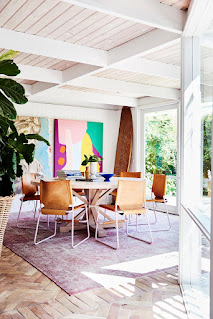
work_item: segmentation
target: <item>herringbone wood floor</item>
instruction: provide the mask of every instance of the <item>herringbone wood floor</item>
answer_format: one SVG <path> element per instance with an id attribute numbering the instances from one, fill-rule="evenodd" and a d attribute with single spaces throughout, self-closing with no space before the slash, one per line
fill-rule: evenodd
<path id="1" fill-rule="evenodd" d="M 104 319 L 102 318 L 113 319 L 161 319 L 165 318 L 184 319 L 186 318 L 185 308 L 177 281 L 177 269 L 173 268 L 167 271 L 156 273 L 148 276 L 144 276 L 136 279 L 134 284 L 130 283 L 113 289 L 100 288 L 91 290 L 85 292 L 70 296 L 62 290 L 53 282 L 39 271 L 21 258 L 8 249 L 4 247 L 0 264 L 0 319 L 48 319 L 55 318 Z"/>

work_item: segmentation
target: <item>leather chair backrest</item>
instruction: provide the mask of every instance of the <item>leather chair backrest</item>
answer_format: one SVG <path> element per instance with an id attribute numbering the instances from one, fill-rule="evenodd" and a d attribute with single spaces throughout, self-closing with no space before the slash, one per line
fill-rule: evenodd
<path id="1" fill-rule="evenodd" d="M 166 189 L 166 175 L 162 174 L 154 174 L 152 189 L 152 191 L 157 198 L 163 199 L 164 195 L 165 197 Z"/>
<path id="2" fill-rule="evenodd" d="M 51 181 L 42 181 L 41 179 L 40 188 L 40 202 L 44 205 L 44 209 L 46 210 L 50 209 L 59 210 L 67 210 L 69 206 L 73 204 L 73 200 L 72 193 L 71 185 L 69 180 Z"/>
<path id="3" fill-rule="evenodd" d="M 31 181 L 36 178 L 36 173 L 29 173 L 27 174 L 23 174 L 22 179 L 22 192 L 27 198 L 27 196 L 31 196 L 35 194 L 37 192 L 38 188 L 37 186 L 31 184 Z"/>
<path id="4" fill-rule="evenodd" d="M 123 211 L 128 210 L 141 209 L 142 207 L 146 202 L 146 180 L 133 181 L 121 180 L 118 182 L 118 186 L 117 193 L 115 204 L 119 206 Z"/>
<path id="5" fill-rule="evenodd" d="M 120 172 L 120 177 L 128 177 L 137 178 L 141 178 L 141 172 Z"/>

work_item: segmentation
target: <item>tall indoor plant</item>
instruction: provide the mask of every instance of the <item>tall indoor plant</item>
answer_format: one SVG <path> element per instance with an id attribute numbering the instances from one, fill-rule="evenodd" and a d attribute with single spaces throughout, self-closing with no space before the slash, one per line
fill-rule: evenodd
<path id="1" fill-rule="evenodd" d="M 23 172 L 19 161 L 23 158 L 29 165 L 33 160 L 35 145 L 29 142 L 30 139 L 36 139 L 40 141 L 43 141 L 49 145 L 49 142 L 41 136 L 37 134 L 25 134 L 23 133 L 19 134 L 15 126 L 15 120 L 17 116 L 16 110 L 13 103 L 24 104 L 28 101 L 25 95 L 24 87 L 13 79 L 7 77 L 10 76 L 17 76 L 20 72 L 17 65 L 12 60 L 19 52 L 11 50 L 0 56 L 0 75 L 8 76 L 0 79 L 0 256 L 1 254 L 1 250 L 4 233 L 14 196 L 14 181 L 16 177 L 21 177 Z"/>

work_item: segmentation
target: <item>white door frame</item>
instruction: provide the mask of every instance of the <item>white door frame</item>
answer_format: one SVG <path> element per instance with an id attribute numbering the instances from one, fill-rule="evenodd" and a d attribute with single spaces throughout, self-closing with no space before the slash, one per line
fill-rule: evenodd
<path id="1" fill-rule="evenodd" d="M 180 124 L 179 103 L 179 102 L 172 103 L 171 101 L 171 105 L 165 105 L 154 107 L 144 108 L 143 110 L 141 107 L 139 114 L 138 114 L 140 119 L 139 124 L 139 138 L 138 138 L 140 146 L 139 149 L 139 161 L 138 170 L 142 171 L 142 175 L 145 179 L 145 114 L 154 112 L 158 112 L 163 111 L 175 109 L 177 110 L 177 173 L 176 177 L 177 185 L 176 206 L 174 210 L 174 206 L 168 205 L 169 212 L 173 213 L 178 214 L 178 210 L 177 210 L 179 198 L 180 177 L 180 173 L 179 148 L 180 142 L 179 144 Z M 159 206 L 160 210 L 162 209 Z M 164 211 L 164 208 L 161 210 Z"/>

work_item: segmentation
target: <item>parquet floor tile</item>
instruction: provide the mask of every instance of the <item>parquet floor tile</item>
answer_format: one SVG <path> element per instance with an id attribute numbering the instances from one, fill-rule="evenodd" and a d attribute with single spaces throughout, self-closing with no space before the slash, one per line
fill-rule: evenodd
<path id="1" fill-rule="evenodd" d="M 167 270 L 140 277 L 128 283 L 109 289 L 103 287 L 90 290 L 70 296 L 43 274 L 21 258 L 8 249 L 4 247 L 0 261 L 0 319 L 60 319 L 64 318 L 71 319 L 157 319 L 171 318 L 178 319 L 185 319 L 187 318 L 179 285 L 178 284 L 178 272 L 176 267 Z"/>

